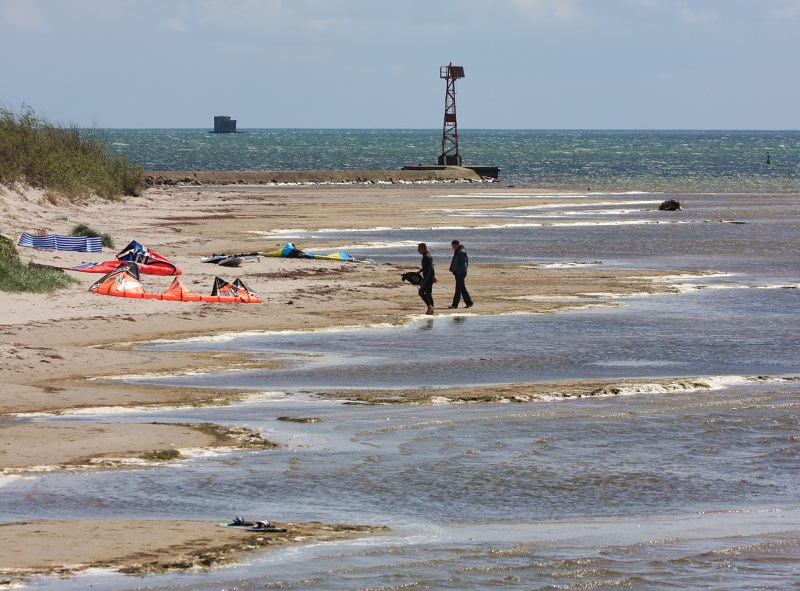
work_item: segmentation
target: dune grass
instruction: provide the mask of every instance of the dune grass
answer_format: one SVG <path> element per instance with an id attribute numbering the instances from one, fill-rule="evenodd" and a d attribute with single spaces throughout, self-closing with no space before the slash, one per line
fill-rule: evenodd
<path id="1" fill-rule="evenodd" d="M 71 230 L 70 235 L 77 237 L 98 237 L 102 238 L 102 246 L 109 248 L 114 248 L 114 244 L 112 239 L 109 234 L 100 232 L 92 228 L 85 224 L 78 224 Z"/>
<path id="2" fill-rule="evenodd" d="M 58 126 L 39 116 L 31 108 L 23 108 L 18 114 L 0 105 L 0 184 L 11 185 L 19 183 L 55 191 L 74 201 L 93 194 L 111 200 L 128 195 L 138 195 L 145 187 L 143 168 L 130 164 L 124 156 L 111 156 L 107 150 L 105 142 L 95 130 L 82 130 L 75 126 L 65 127 Z"/>
<path id="3" fill-rule="evenodd" d="M 22 263 L 13 242 L 5 236 L 0 236 L 0 291 L 7 292 L 26 292 L 49 293 L 79 282 L 57 269 Z"/>

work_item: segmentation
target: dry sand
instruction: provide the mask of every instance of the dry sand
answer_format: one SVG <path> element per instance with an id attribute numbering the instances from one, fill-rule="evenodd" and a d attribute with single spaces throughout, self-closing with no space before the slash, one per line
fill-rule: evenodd
<path id="1" fill-rule="evenodd" d="M 53 294 L 0 294 L 0 416 L 8 419 L 0 429 L 0 473 L 18 473 L 41 467 L 61 468 L 121 466 L 126 458 L 168 458 L 197 447 L 269 445 L 251 433 L 211 429 L 206 425 L 131 424 L 110 422 L 69 424 L 25 421 L 21 413 L 55 413 L 93 407 L 220 404 L 246 396 L 243 392 L 132 386 L 103 378 L 120 375 L 246 367 L 270 367 L 275 361 L 227 354 L 170 353 L 135 350 L 131 344 L 159 338 L 169 339 L 247 330 L 301 329 L 403 322 L 425 310 L 414 287 L 400 282 L 401 267 L 386 264 L 364 265 L 318 260 L 261 258 L 233 270 L 199 262 L 201 256 L 217 253 L 241 253 L 272 250 L 284 244 L 282 238 L 264 238 L 272 230 L 295 229 L 452 226 L 444 210 L 496 207 L 495 193 L 509 194 L 510 188 L 488 185 L 362 185 L 228 187 L 222 188 L 155 186 L 141 196 L 117 202 L 64 203 L 58 196 L 31 189 L 0 188 L 0 233 L 16 241 L 21 232 L 38 229 L 66 235 L 79 222 L 111 235 L 117 247 L 100 255 L 19 249 L 23 260 L 60 267 L 112 259 L 115 253 L 134 239 L 171 259 L 183 269 L 182 281 L 196 293 L 209 293 L 215 275 L 241 278 L 266 301 L 255 305 L 165 302 L 99 296 L 86 291 L 99 275 L 68 272 L 81 283 Z M 109 557 L 93 530 L 97 523 L 69 522 L 70 544 L 78 555 L 60 556 L 55 543 L 18 553 L 31 531 L 40 539 L 65 527 L 59 521 L 0 526 L 0 572 L 35 573 L 73 571 L 73 565 L 109 564 L 117 568 L 156 548 L 175 548 L 191 538 L 200 552 L 241 533 L 212 527 L 199 538 L 191 537 L 199 529 L 126 522 L 120 530 L 120 551 Z M 547 269 L 529 265 L 471 265 L 469 285 L 477 304 L 469 313 L 486 314 L 548 312 L 587 304 L 534 301 L 531 297 L 611 293 L 622 294 L 671 291 L 669 285 L 653 282 L 651 277 L 670 273 L 592 268 Z M 523 386 L 415 392 L 400 400 L 380 392 L 368 393 L 361 399 L 376 402 L 431 402 L 434 397 L 465 401 L 513 399 Z M 439 272 L 434 294 L 440 303 L 448 301 L 454 286 L 447 269 L 449 253 L 434 253 Z M 146 291 L 162 292 L 172 278 L 142 275 Z M 569 386 L 576 396 L 609 384 L 595 383 Z M 457 223 L 470 227 L 492 221 L 481 217 L 466 217 Z M 317 241 L 296 245 L 307 250 L 340 245 Z M 558 384 L 538 385 L 537 393 L 560 392 Z M 524 201 L 505 198 L 504 206 L 522 205 Z M 169 564 L 184 560 L 165 551 Z M 464 313 L 441 309 L 436 314 Z"/>

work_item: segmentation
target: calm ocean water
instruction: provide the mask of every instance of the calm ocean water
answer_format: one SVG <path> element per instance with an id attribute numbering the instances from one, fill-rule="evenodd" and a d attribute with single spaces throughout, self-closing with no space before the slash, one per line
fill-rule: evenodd
<path id="1" fill-rule="evenodd" d="M 246 401 L 225 407 L 87 414 L 59 417 L 61 421 L 112 420 L 216 423 L 248 426 L 285 445 L 280 450 L 201 455 L 174 466 L 111 472 L 38 474 L 0 481 L 0 520 L 78 517 L 225 520 L 237 515 L 270 519 L 387 524 L 392 532 L 345 543 L 311 544 L 244 557 L 243 563 L 205 573 L 173 573 L 140 579 L 98 572 L 72 579 L 42 579 L 30 585 L 35 589 L 266 590 L 529 589 L 794 589 L 800 576 L 800 379 L 800 335 L 800 197 L 797 190 L 797 134 L 710 133 L 654 134 L 591 132 L 578 141 L 614 142 L 628 136 L 658 153 L 657 144 L 687 154 L 694 142 L 725 144 L 742 159 L 748 151 L 760 159 L 737 186 L 732 171 L 706 149 L 704 166 L 670 164 L 622 174 L 625 158 L 592 147 L 586 161 L 613 160 L 591 174 L 593 188 L 631 178 L 640 190 L 655 191 L 659 181 L 675 183 L 685 210 L 677 214 L 656 211 L 663 195 L 617 191 L 602 195 L 538 196 L 513 187 L 513 208 L 498 194 L 491 209 L 480 212 L 493 224 L 458 231 L 475 265 L 503 262 L 538 265 L 719 271 L 719 275 L 676 279 L 679 294 L 622 298 L 587 294 L 589 301 L 611 301 L 622 306 L 542 315 L 420 317 L 403 326 L 312 332 L 283 332 L 154 345 L 159 348 L 241 351 L 278 355 L 297 362 L 285 370 L 142 380 L 193 387 L 230 387 L 254 394 Z M 360 406 L 314 397 L 314 392 L 342 387 L 385 388 L 634 377 L 649 380 L 694 377 L 713 387 L 693 391 L 661 390 L 602 398 L 517 404 Z M 287 231 L 266 226 L 258 239 L 334 242 L 381 262 L 415 265 L 414 243 L 427 240 L 438 265 L 445 267 L 452 230 L 400 229 Z M 558 179 L 559 186 L 580 186 L 584 179 L 557 165 L 537 173 L 531 156 L 518 179 Z M 544 145 L 569 147 L 570 132 L 519 132 L 519 142 L 532 151 L 537 133 Z M 458 228 L 472 212 L 441 209 L 433 222 Z M 200 141 L 252 141 L 254 134 L 212 139 L 196 131 L 125 133 L 186 134 Z M 793 168 L 779 162 L 778 135 L 795 156 Z M 280 416 L 319 417 L 321 422 L 300 424 L 276 420 Z M 375 132 L 393 137 L 407 133 L 409 145 L 427 132 Z M 722 180 L 732 184 L 720 194 L 704 194 L 705 180 L 722 192 Z M 265 313 L 274 313 L 267 285 Z M 775 168 L 765 167 L 767 148 Z"/>
<path id="2" fill-rule="evenodd" d="M 573 189 L 672 191 L 797 191 L 800 187 L 800 131 L 541 131 L 519 130 L 460 130 L 460 149 L 465 163 L 500 166 L 501 182 Z M 435 164 L 440 148 L 441 132 L 436 130 L 341 130 L 253 129 L 239 134 L 212 134 L 200 129 L 160 130 L 110 130 L 98 131 L 113 152 L 120 153 L 149 170 L 296 170 L 319 169 L 396 169 L 408 164 Z"/>

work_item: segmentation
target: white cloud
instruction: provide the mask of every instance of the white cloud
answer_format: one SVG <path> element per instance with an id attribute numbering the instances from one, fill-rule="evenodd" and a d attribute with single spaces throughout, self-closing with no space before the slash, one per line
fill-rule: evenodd
<path id="1" fill-rule="evenodd" d="M 696 24 L 712 22 L 720 19 L 720 15 L 717 11 L 711 10 L 700 10 L 690 7 L 691 0 L 689 3 L 685 2 L 680 3 L 675 0 L 626 0 L 629 5 L 636 7 L 648 9 L 660 9 L 668 12 L 668 14 L 676 14 L 679 19 L 688 23 Z"/>
<path id="2" fill-rule="evenodd" d="M 282 0 L 205 0 L 197 12 L 198 18 L 201 23 L 234 28 L 244 28 L 252 26 L 261 27 L 267 24 L 277 25 L 285 19 L 289 10 Z"/>
<path id="3" fill-rule="evenodd" d="M 705 23 L 715 21 L 719 19 L 719 14 L 714 11 L 696 11 L 691 9 L 684 5 L 679 11 L 679 15 L 682 20 L 689 23 Z"/>
<path id="4" fill-rule="evenodd" d="M 570 20 L 578 16 L 579 10 L 576 4 L 571 0 L 511 0 L 512 5 L 530 19 L 535 21 Z"/>
<path id="5" fill-rule="evenodd" d="M 9 25 L 13 28 L 19 29 L 27 31 L 40 30 L 45 28 L 45 21 L 42 15 L 37 8 L 31 3 L 25 0 L 0 0 L 0 29 L 4 24 Z"/>
<path id="6" fill-rule="evenodd" d="M 185 0 L 183 4 L 185 15 L 185 21 L 203 27 L 209 27 L 222 31 L 282 31 L 305 30 L 317 33 L 346 28 L 352 24 L 352 19 L 348 16 L 354 11 L 347 1 L 321 0 L 205 0 L 201 3 L 194 0 Z"/>
<path id="7" fill-rule="evenodd" d="M 769 17 L 777 19 L 791 19 L 800 18 L 800 0 L 784 0 L 782 7 L 771 10 L 767 13 Z"/>
<path id="8" fill-rule="evenodd" d="M 171 18 L 161 23 L 161 26 L 166 29 L 174 32 L 183 33 L 189 31 L 188 26 L 184 22 L 179 19 L 175 18 Z"/>
<path id="9" fill-rule="evenodd" d="M 334 17 L 329 19 L 315 18 L 307 19 L 302 23 L 305 28 L 319 32 L 332 29 L 344 28 L 350 25 L 350 20 L 346 18 Z"/>

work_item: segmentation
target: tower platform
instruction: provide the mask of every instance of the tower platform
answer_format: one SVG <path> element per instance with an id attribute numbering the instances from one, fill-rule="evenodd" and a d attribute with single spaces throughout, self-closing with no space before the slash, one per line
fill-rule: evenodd
<path id="1" fill-rule="evenodd" d="M 483 178 L 497 179 L 499 175 L 499 167 L 495 166 L 471 165 L 462 165 L 461 168 L 470 169 Z M 418 171 L 431 170 L 443 170 L 455 167 L 444 165 L 409 165 L 402 167 L 402 170 Z"/>

